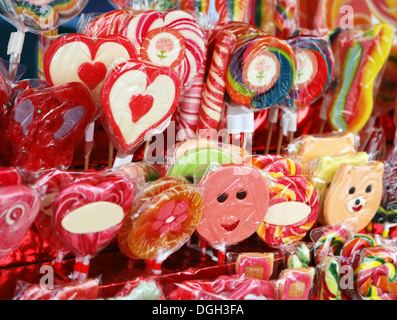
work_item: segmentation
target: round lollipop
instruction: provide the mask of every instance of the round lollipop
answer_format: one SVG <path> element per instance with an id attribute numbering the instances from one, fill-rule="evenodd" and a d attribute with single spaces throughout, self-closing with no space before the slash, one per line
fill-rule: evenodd
<path id="1" fill-rule="evenodd" d="M 35 0 L 28 0 L 22 1 L 16 0 L 0 1 L 0 13 L 3 17 L 17 28 L 18 33 L 12 33 L 9 44 L 9 48 L 11 52 L 10 61 L 10 69 L 9 69 L 11 80 L 15 77 L 19 63 L 23 45 L 25 32 L 30 32 L 37 33 L 46 32 L 55 29 L 76 16 L 82 11 L 88 2 L 88 0 L 45 0 L 41 1 Z"/>
<path id="2" fill-rule="evenodd" d="M 393 27 L 397 27 L 397 3 L 393 1 L 383 0 L 366 0 L 367 3 L 372 12 L 380 21 L 391 24 Z"/>
<path id="3" fill-rule="evenodd" d="M 344 227 L 339 226 L 335 225 L 335 226 L 326 227 L 322 229 L 318 230 L 314 230 L 311 236 L 312 240 L 315 242 L 314 251 L 314 257 L 316 265 L 323 263 L 325 258 L 330 255 L 339 256 L 343 247 L 350 237 L 349 231 Z M 314 239 L 313 235 L 318 232 L 320 233 L 319 238 Z"/>
<path id="4" fill-rule="evenodd" d="M 329 45 L 328 42 L 321 38 L 309 36 L 296 36 L 286 40 L 291 45 L 295 52 L 297 63 L 297 75 L 292 89 L 287 98 L 288 105 L 294 104 L 298 107 L 302 107 L 310 104 L 322 95 L 327 89 L 331 81 L 334 69 L 334 61 L 333 54 Z"/>
<path id="5" fill-rule="evenodd" d="M 255 233 L 266 214 L 269 201 L 269 197 L 267 185 L 265 178 L 255 169 L 244 165 L 232 164 L 227 164 L 214 169 L 202 178 L 199 184 L 203 189 L 204 197 L 204 202 L 203 215 L 197 230 L 198 235 L 206 242 L 221 253 L 225 254 L 227 247 L 233 245 L 246 239 Z"/>
<path id="6" fill-rule="evenodd" d="M 133 183 L 127 178 L 120 175 L 111 175 L 96 174 L 80 179 L 73 184 L 62 189 L 56 197 L 53 204 L 53 221 L 54 227 L 58 236 L 76 257 L 75 270 L 75 275 L 84 280 L 87 275 L 91 258 L 106 246 L 114 237 L 119 232 L 125 217 L 131 209 L 135 190 Z"/>
<path id="7" fill-rule="evenodd" d="M 360 254 L 363 249 L 366 248 L 377 246 L 376 242 L 371 236 L 364 234 L 357 234 L 352 237 L 343 247 L 341 254 L 342 257 L 341 262 L 342 265 L 348 265 L 355 269 L 356 269 L 360 258 Z"/>
<path id="8" fill-rule="evenodd" d="M 256 233 L 264 242 L 270 246 L 278 246 L 287 243 L 295 242 L 303 239 L 315 223 L 318 215 L 318 199 L 317 194 L 312 184 L 302 177 L 296 176 L 291 176 L 287 177 L 281 177 L 268 184 L 270 200 L 269 209 Z"/>
<path id="9" fill-rule="evenodd" d="M 367 248 L 363 250 L 359 264 L 355 272 L 355 287 L 357 291 L 364 299 L 375 300 L 397 300 L 397 279 L 396 275 L 397 259 L 396 252 L 382 247 L 374 246 L 376 247 Z"/>
<path id="10" fill-rule="evenodd" d="M 201 193 L 193 186 L 189 185 L 185 179 L 170 177 L 164 177 L 152 183 L 144 190 L 142 200 L 131 212 L 123 224 L 119 237 L 119 245 L 122 252 L 129 257 L 135 259 L 143 259 L 154 262 L 153 267 L 153 271 L 160 272 L 162 262 L 170 255 L 184 245 L 193 233 L 201 219 L 203 201 Z"/>
<path id="11" fill-rule="evenodd" d="M 280 104 L 286 97 L 292 88 L 296 73 L 296 60 L 295 55 L 291 47 L 284 41 L 272 36 L 259 36 L 238 48 L 232 56 L 229 66 L 226 82 L 226 89 L 232 101 L 239 105 L 245 106 L 257 110 L 265 109 Z"/>

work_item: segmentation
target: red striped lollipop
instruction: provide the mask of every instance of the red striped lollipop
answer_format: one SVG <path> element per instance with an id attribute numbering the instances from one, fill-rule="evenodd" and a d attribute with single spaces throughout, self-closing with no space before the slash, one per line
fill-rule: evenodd
<path id="1" fill-rule="evenodd" d="M 204 60 L 205 52 L 205 45 L 203 32 L 194 17 L 185 11 L 179 10 L 172 10 L 165 13 L 158 11 L 149 11 L 133 16 L 129 22 L 120 32 L 131 40 L 144 61 L 150 62 L 158 66 L 170 67 L 177 71 L 180 77 L 181 82 L 185 84 L 189 82 L 197 75 Z"/>
<path id="2" fill-rule="evenodd" d="M 308 231 L 312 228 L 316 221 L 318 214 L 318 197 L 313 185 L 304 178 L 299 176 L 292 176 L 288 177 L 281 177 L 268 184 L 270 200 L 269 209 L 260 226 L 257 233 L 262 240 L 270 246 L 278 246 L 287 243 L 299 241 L 305 237 Z"/>
<path id="3" fill-rule="evenodd" d="M 85 276 L 88 272 L 89 264 L 91 257 L 95 255 L 107 245 L 111 241 L 121 228 L 124 218 L 130 212 L 135 189 L 133 183 L 126 177 L 119 175 L 109 175 L 98 174 L 91 175 L 87 178 L 82 178 L 73 184 L 63 188 L 54 200 L 53 209 L 53 222 L 57 234 L 68 248 L 75 254 L 77 262 L 82 261 L 81 270 L 76 270 Z"/>
<path id="4" fill-rule="evenodd" d="M 22 180 L 20 175 L 18 171 L 14 168 L 10 168 L 6 167 L 2 168 L 0 166 L 0 187 L 7 186 L 18 185 L 22 184 Z"/>

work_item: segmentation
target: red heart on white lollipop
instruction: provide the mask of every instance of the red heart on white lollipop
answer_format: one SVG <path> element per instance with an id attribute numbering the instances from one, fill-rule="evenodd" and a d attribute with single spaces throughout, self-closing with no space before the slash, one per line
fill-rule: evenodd
<path id="1" fill-rule="evenodd" d="M 131 59 L 135 59 L 138 56 L 136 50 L 129 40 L 121 36 L 108 36 L 103 38 L 97 39 L 81 34 L 69 34 L 60 37 L 51 44 L 45 53 L 44 62 L 44 70 L 45 76 L 50 85 L 56 86 L 70 82 L 81 82 L 86 84 L 93 92 L 95 100 L 99 101 L 103 82 L 106 76 L 108 70 L 113 64 Z"/>
<path id="2" fill-rule="evenodd" d="M 171 68 L 162 68 L 139 61 L 133 60 L 117 65 L 114 69 L 107 77 L 103 86 L 101 98 L 103 109 L 102 121 L 104 126 L 116 148 L 125 154 L 133 152 L 143 141 L 145 134 L 157 128 L 169 118 L 171 117 L 177 106 L 180 93 L 180 82 L 177 73 Z"/>

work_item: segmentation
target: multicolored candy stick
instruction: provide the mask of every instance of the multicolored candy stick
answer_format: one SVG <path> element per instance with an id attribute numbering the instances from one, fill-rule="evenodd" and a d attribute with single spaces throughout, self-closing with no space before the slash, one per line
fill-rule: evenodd
<path id="1" fill-rule="evenodd" d="M 226 31 L 220 31 L 215 40 L 216 41 L 209 70 L 203 92 L 202 100 L 199 115 L 199 119 L 197 128 L 199 137 L 203 138 L 208 137 L 215 140 L 219 126 L 219 125 L 222 120 L 221 118 L 224 113 L 224 106 L 225 84 L 227 72 L 232 53 L 234 49 L 236 39 L 233 33 Z"/>
<path id="2" fill-rule="evenodd" d="M 70 82 L 80 82 L 86 84 L 93 93 L 94 100 L 98 105 L 100 102 L 100 95 L 105 78 L 109 68 L 115 63 L 125 60 L 136 59 L 138 56 L 134 47 L 127 38 L 120 36 L 109 36 L 99 39 L 95 39 L 82 34 L 67 34 L 55 40 L 46 51 L 44 59 L 44 71 L 46 79 L 53 86 L 64 84 Z"/>
<path id="3" fill-rule="evenodd" d="M 0 250 L 0 259 L 2 259 L 18 247 L 19 244 L 31 227 L 39 211 L 40 205 L 40 200 L 34 191 L 27 187 L 22 185 L 16 185 L 12 186 L 0 187 Z"/>
<path id="4" fill-rule="evenodd" d="M 18 170 L 14 168 L 4 167 L 0 167 L 0 187 L 12 186 L 17 185 L 21 185 L 22 183 L 22 179 L 20 174 Z"/>
<path id="5" fill-rule="evenodd" d="M 269 281 L 273 273 L 274 253 L 254 253 L 241 253 L 238 257 L 235 264 L 236 268 L 236 273 L 238 276 L 252 278 Z"/>
<path id="6" fill-rule="evenodd" d="M 131 60 L 117 65 L 106 78 L 101 95 L 101 100 L 103 109 L 102 122 L 111 140 L 116 148 L 121 152 L 125 154 L 130 154 L 143 143 L 145 136 L 150 134 L 151 131 L 159 128 L 165 121 L 171 117 L 177 107 L 180 93 L 180 82 L 177 74 L 173 69 L 166 67 L 161 68 L 147 63 L 136 60 Z"/>
<path id="7" fill-rule="evenodd" d="M 243 0 L 239 1 L 237 0 L 217 0 L 216 3 L 216 7 L 219 14 L 219 23 L 224 23 L 229 21 L 233 21 L 246 22 L 246 17 L 247 13 L 246 13 L 249 7 L 249 0 Z"/>
<path id="8" fill-rule="evenodd" d="M 290 254 L 287 259 L 287 268 L 290 269 L 305 268 L 309 267 L 309 266 L 311 262 L 311 252 L 307 245 L 304 243 L 300 243 L 302 244 L 297 245 L 294 253 Z"/>
<path id="9" fill-rule="evenodd" d="M 368 0 L 366 1 L 373 14 L 381 21 L 385 23 L 388 23 L 395 27 L 397 26 L 397 12 L 396 14 L 397 5 L 396 3 L 392 1 L 382 0 L 377 1 L 373 0 Z"/>
<path id="10" fill-rule="evenodd" d="M 149 190 L 144 190 L 143 207 L 137 207 L 132 211 L 125 221 L 119 236 L 119 243 L 121 251 L 127 256 L 133 259 L 153 260 L 153 271 L 159 272 L 161 267 L 161 263 L 186 243 L 193 233 L 200 221 L 203 207 L 203 198 L 201 194 L 195 187 L 188 184 L 186 180 L 166 177 L 158 180 L 148 186 Z M 151 195 L 149 199 L 148 194 Z"/>
<path id="11" fill-rule="evenodd" d="M 350 237 L 350 234 L 346 227 L 340 226 L 334 225 L 336 226 L 325 227 L 312 231 L 311 236 L 312 239 L 315 244 L 314 249 L 314 257 L 316 265 L 322 264 L 327 256 L 331 255 L 335 256 L 339 256 L 343 247 Z"/>
<path id="12" fill-rule="evenodd" d="M 121 31 L 123 35 L 130 39 L 143 60 L 162 67 L 169 67 L 174 69 L 178 74 L 183 85 L 188 84 L 199 72 L 205 56 L 205 44 L 203 32 L 194 17 L 188 13 L 182 10 L 170 10 L 165 13 L 158 11 L 149 11 L 133 16 L 129 22 Z"/>
<path id="13" fill-rule="evenodd" d="M 342 266 L 346 265 L 350 266 L 355 270 L 358 266 L 360 258 L 360 254 L 363 249 L 377 246 L 377 244 L 373 237 L 369 235 L 363 234 L 356 234 L 345 244 L 341 252 L 341 262 Z"/>
<path id="14" fill-rule="evenodd" d="M 375 80 L 386 62 L 391 49 L 393 34 L 391 26 L 387 24 L 377 24 L 372 29 L 364 30 L 345 30 L 338 36 L 338 40 L 335 42 L 338 47 L 334 49 L 334 53 L 336 64 L 336 74 L 337 84 L 330 90 L 329 95 L 324 103 L 327 109 L 329 122 L 332 128 L 337 131 L 344 131 L 359 132 L 365 125 L 372 114 L 374 98 L 374 93 L 376 93 Z"/>
<path id="15" fill-rule="evenodd" d="M 355 271 L 355 287 L 357 291 L 361 296 L 363 298 L 367 300 L 396 300 L 397 296 L 396 257 L 396 252 L 386 248 L 377 246 L 369 248 L 363 249 L 358 267 Z"/>
<path id="16" fill-rule="evenodd" d="M 202 178 L 199 184 L 203 191 L 204 197 L 204 205 L 202 219 L 196 231 L 203 240 L 219 251 L 225 253 L 227 247 L 237 243 L 246 239 L 255 233 L 267 212 L 267 206 L 269 202 L 269 197 L 267 185 L 265 178 L 255 169 L 244 165 L 232 164 L 226 164 L 214 169 Z"/>
<path id="17" fill-rule="evenodd" d="M 53 224 L 57 235 L 76 257 L 75 270 L 75 276 L 78 276 L 80 280 L 87 276 L 91 258 L 106 246 L 117 234 L 120 230 L 125 217 L 131 211 L 135 188 L 131 180 L 120 175 L 106 175 L 98 173 L 77 180 L 74 184 L 64 187 L 54 199 L 53 208 Z"/>
<path id="18" fill-rule="evenodd" d="M 337 258 L 333 256 L 326 256 L 323 265 L 318 266 L 320 275 L 318 282 L 317 295 L 319 300 L 342 300 L 341 290 L 340 285 L 340 275 L 339 277 L 340 269 L 340 264 Z"/>
<path id="19" fill-rule="evenodd" d="M 294 269 L 284 269 L 277 280 L 278 288 L 278 294 L 279 300 L 309 300 L 311 291 L 313 285 L 315 270 L 312 266 L 308 268 Z"/>
<path id="20" fill-rule="evenodd" d="M 284 41 L 272 36 L 259 36 L 238 48 L 234 53 L 229 64 L 226 83 L 226 89 L 232 101 L 238 105 L 246 106 L 255 110 L 265 109 L 281 103 L 289 93 L 293 85 L 296 74 L 296 60 L 295 55 L 291 47 Z"/>
<path id="21" fill-rule="evenodd" d="M 295 52 L 297 63 L 297 75 L 292 89 L 287 98 L 287 103 L 290 105 L 295 105 L 298 107 L 303 107 L 310 104 L 322 95 L 329 87 L 333 75 L 334 67 L 334 59 L 329 43 L 322 38 L 309 36 L 295 36 L 285 40 L 291 45 Z"/>
<path id="22" fill-rule="evenodd" d="M 268 211 L 257 231 L 257 233 L 264 242 L 270 246 L 279 246 L 286 243 L 296 242 L 304 238 L 307 233 L 315 223 L 318 213 L 318 199 L 317 194 L 312 184 L 304 178 L 299 176 L 290 176 L 288 177 L 281 177 L 268 183 L 270 201 Z"/>
<path id="23" fill-rule="evenodd" d="M 89 89 L 84 85 L 78 82 L 74 82 L 42 89 L 28 89 L 21 93 L 15 101 L 9 119 L 8 130 L 12 147 L 15 157 L 12 165 L 23 167 L 29 170 L 49 169 L 62 166 L 68 167 L 72 164 L 75 148 L 95 114 L 96 107 Z"/>
<path id="24" fill-rule="evenodd" d="M 298 28 L 299 23 L 299 19 L 298 0 L 273 0 L 275 7 L 274 16 L 274 20 L 276 28 L 276 33 L 275 35 L 281 38 L 285 39 L 292 35 L 294 31 Z"/>
<path id="25" fill-rule="evenodd" d="M 342 223 L 351 224 L 352 231 L 357 233 L 362 231 L 371 221 L 374 217 L 380 205 L 383 191 L 383 179 L 384 165 L 380 162 L 376 162 L 372 164 L 357 165 L 347 164 L 342 164 L 336 174 L 330 186 L 324 201 L 323 217 L 325 225 L 333 225 Z"/>

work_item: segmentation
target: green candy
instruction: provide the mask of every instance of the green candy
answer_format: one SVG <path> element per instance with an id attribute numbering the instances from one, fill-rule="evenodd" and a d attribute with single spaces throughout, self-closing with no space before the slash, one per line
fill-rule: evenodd
<path id="1" fill-rule="evenodd" d="M 214 164 L 221 165 L 226 164 L 230 164 L 235 163 L 229 154 L 219 149 L 211 148 L 204 148 L 189 152 L 179 159 L 170 167 L 166 176 L 196 177 L 202 175 L 207 172 L 209 167 L 211 168 Z"/>

